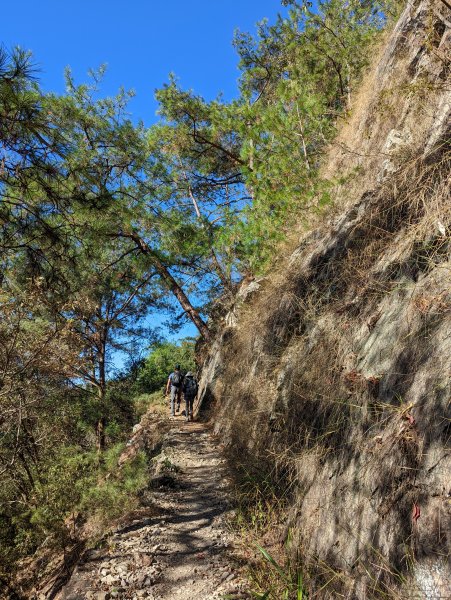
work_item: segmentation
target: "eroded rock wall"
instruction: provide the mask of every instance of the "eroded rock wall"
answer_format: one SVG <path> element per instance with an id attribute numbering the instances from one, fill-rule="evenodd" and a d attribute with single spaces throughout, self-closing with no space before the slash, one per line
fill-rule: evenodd
<path id="1" fill-rule="evenodd" d="M 323 171 L 329 175 L 352 175 L 335 190 L 341 213 L 301 238 L 300 244 L 279 270 L 257 284 L 249 297 L 243 292 L 205 364 L 201 390 L 214 406 L 216 432 L 228 443 L 237 460 L 264 470 L 289 491 L 291 507 L 284 526 L 291 553 L 300 553 L 312 598 L 451 598 L 450 541 L 451 493 L 450 414 L 451 334 L 450 67 L 451 12 L 441 0 L 409 2 L 358 96 L 353 112 L 331 149 Z"/>

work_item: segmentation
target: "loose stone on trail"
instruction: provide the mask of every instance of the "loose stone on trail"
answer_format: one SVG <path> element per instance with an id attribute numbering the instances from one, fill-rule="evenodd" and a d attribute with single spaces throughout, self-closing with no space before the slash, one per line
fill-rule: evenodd
<path id="1" fill-rule="evenodd" d="M 214 600 L 239 591 L 239 599 L 251 598 L 234 559 L 234 539 L 226 525 L 231 503 L 227 497 L 227 469 L 224 457 L 204 425 L 198 424 L 176 424 L 166 435 L 160 454 L 161 468 L 156 465 L 156 476 L 162 476 L 164 465 L 170 464 L 174 485 L 152 490 L 152 500 L 157 516 L 140 520 L 135 517 L 105 540 L 105 549 L 87 558 L 82 569 L 76 569 L 71 579 L 56 597 L 57 600 L 107 600 L 115 598 L 119 600 L 131 600 L 142 598 L 149 600 Z"/>

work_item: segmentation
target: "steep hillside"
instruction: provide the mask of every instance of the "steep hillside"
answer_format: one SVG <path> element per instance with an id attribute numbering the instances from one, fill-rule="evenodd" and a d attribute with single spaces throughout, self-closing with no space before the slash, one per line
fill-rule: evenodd
<path id="1" fill-rule="evenodd" d="M 216 431 L 229 446 L 231 458 L 237 466 L 270 480 L 288 502 L 280 537 L 291 557 L 298 557 L 310 598 L 451 598 L 450 541 L 450 374 L 451 364 L 450 273 L 450 163 L 451 107 L 450 74 L 451 11 L 442 0 L 410 1 L 361 88 L 351 115 L 332 145 L 324 165 L 324 174 L 341 180 L 335 191 L 336 216 L 301 237 L 298 248 L 266 278 L 243 287 L 205 361 L 202 380 L 203 406 L 213 412 Z"/>

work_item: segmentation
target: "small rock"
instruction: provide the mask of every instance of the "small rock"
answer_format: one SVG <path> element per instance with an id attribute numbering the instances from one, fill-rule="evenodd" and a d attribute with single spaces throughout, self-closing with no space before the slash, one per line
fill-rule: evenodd
<path id="1" fill-rule="evenodd" d="M 111 575 L 108 575 L 102 579 L 104 583 L 111 586 L 115 584 L 119 581 L 119 578 L 110 574 Z"/>
<path id="2" fill-rule="evenodd" d="M 151 555 L 142 555 L 140 561 L 143 566 L 149 566 L 151 565 L 153 560 L 153 556 Z"/>

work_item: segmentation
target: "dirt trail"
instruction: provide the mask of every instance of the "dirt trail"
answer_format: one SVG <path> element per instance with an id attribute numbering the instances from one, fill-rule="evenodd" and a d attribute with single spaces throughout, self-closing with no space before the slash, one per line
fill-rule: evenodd
<path id="1" fill-rule="evenodd" d="M 218 445 L 204 425 L 184 422 L 176 417 L 172 430 L 166 436 L 158 462 L 157 475 L 153 482 L 152 498 L 157 516 L 133 521 L 110 536 L 104 549 L 91 551 L 83 563 L 78 565 L 69 582 L 57 596 L 58 600 L 97 600 L 146 598 L 150 600 L 212 600 L 224 597 L 238 599 L 250 597 L 234 556 L 233 537 L 226 527 L 226 519 L 230 509 L 227 497 L 228 480 L 225 460 Z"/>

